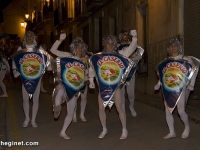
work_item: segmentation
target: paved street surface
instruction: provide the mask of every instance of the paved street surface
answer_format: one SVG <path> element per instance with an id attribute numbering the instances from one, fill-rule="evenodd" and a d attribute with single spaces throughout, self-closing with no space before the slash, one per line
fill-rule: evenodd
<path id="1" fill-rule="evenodd" d="M 135 108 L 137 112 L 137 117 L 132 117 L 128 108 L 128 101 L 126 101 L 127 125 L 129 134 L 127 140 L 120 140 L 119 138 L 121 134 L 121 126 L 115 107 L 113 107 L 111 111 L 108 109 L 106 110 L 107 116 L 107 123 L 108 133 L 104 139 L 98 139 L 98 136 L 102 130 L 98 116 L 97 92 L 88 94 L 88 102 L 85 115 L 87 122 L 83 123 L 78 117 L 80 100 L 78 102 L 78 108 L 77 113 L 78 123 L 72 123 L 66 132 L 71 138 L 70 140 L 64 140 L 58 136 L 63 124 L 64 119 L 66 115 L 66 105 L 63 104 L 61 116 L 56 122 L 53 117 L 51 96 L 53 88 L 52 84 L 49 83 L 47 79 L 45 79 L 45 89 L 49 92 L 45 93 L 41 93 L 40 98 L 38 115 L 36 121 L 39 127 L 34 128 L 30 125 L 26 128 L 21 127 L 25 118 L 23 113 L 22 104 L 21 86 L 20 83 L 7 83 L 9 97 L 7 99 L 7 140 L 10 141 L 39 142 L 39 146 L 30 147 L 20 146 L 15 146 L 5 149 L 22 150 L 71 150 L 109 150 L 113 149 L 118 150 L 200 150 L 200 126 L 193 121 L 190 121 L 191 133 L 188 139 L 182 139 L 181 136 L 184 127 L 178 116 L 174 114 L 175 126 L 177 137 L 169 140 L 164 140 L 162 137 L 168 133 L 168 128 L 165 119 L 165 114 L 163 110 L 146 104 L 142 99 L 144 99 L 141 94 L 136 95 Z"/>

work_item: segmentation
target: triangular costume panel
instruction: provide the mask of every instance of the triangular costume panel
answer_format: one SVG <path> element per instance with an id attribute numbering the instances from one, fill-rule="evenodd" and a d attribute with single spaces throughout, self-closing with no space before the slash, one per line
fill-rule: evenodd
<path id="1" fill-rule="evenodd" d="M 26 52 L 25 50 L 21 50 L 14 54 L 14 56 L 12 58 L 16 66 L 21 78 L 23 84 L 26 90 L 30 95 L 34 94 L 36 88 L 38 84 L 38 83 L 45 71 L 47 61 L 47 57 L 45 54 L 38 52 Z"/>
<path id="2" fill-rule="evenodd" d="M 196 69 L 191 63 L 185 60 L 181 59 L 177 60 L 173 59 L 167 59 L 159 64 L 157 68 L 158 74 L 159 72 L 159 77 L 162 84 L 162 88 L 163 94 L 164 99 L 168 107 L 169 112 L 172 113 L 177 104 L 179 100 L 183 90 L 185 89 L 193 75 Z"/>
<path id="3" fill-rule="evenodd" d="M 61 58 L 58 57 L 56 60 L 57 66 L 57 74 L 58 82 L 62 84 L 65 87 L 67 99 L 69 102 L 74 96 L 78 96 L 80 94 L 80 90 L 84 87 L 85 71 L 85 64 L 80 60 L 79 59 L 74 57 L 68 58 L 67 57 Z"/>
<path id="4" fill-rule="evenodd" d="M 102 101 L 103 99 L 103 104 L 105 108 L 107 105 L 111 108 L 113 104 L 113 103 L 112 99 L 116 89 L 120 86 L 124 84 L 131 69 L 134 64 L 134 62 L 130 60 L 130 59 L 118 54 L 114 53 L 107 53 L 103 52 L 105 53 L 98 53 L 93 55 L 90 59 L 90 63 L 93 67 L 95 71 L 100 94 Z"/>
<path id="5" fill-rule="evenodd" d="M 140 60 L 134 60 L 134 65 L 131 70 L 127 78 L 126 84 L 129 84 L 130 82 L 133 78 L 135 74 L 139 61 Z M 144 52 L 144 49 L 139 46 L 137 46 L 137 51 L 138 55 L 141 55 L 142 56 Z"/>

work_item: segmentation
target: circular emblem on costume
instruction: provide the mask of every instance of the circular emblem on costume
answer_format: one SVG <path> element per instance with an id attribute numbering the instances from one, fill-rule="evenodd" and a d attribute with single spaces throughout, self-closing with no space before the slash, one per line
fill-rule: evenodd
<path id="1" fill-rule="evenodd" d="M 122 79 L 120 78 L 121 76 L 121 68 L 119 68 L 118 64 L 117 64 L 114 62 L 104 62 L 99 69 L 100 69 L 100 76 L 103 82 L 104 81 L 105 83 L 114 84 L 120 80 L 118 79 Z"/>
<path id="2" fill-rule="evenodd" d="M 71 67 L 71 68 L 67 70 L 65 74 L 65 78 L 67 82 L 67 84 L 68 84 L 77 89 L 78 88 L 83 85 L 84 81 L 84 74 L 83 70 L 77 67 Z"/>
<path id="3" fill-rule="evenodd" d="M 39 71 L 40 72 L 41 67 L 39 62 L 35 59 L 26 59 L 22 65 L 22 73 L 26 76 L 30 78 L 35 78 L 39 76 L 40 75 Z"/>
<path id="4" fill-rule="evenodd" d="M 164 85 L 167 89 L 172 90 L 177 90 L 182 88 L 185 81 L 185 79 L 184 75 L 181 71 L 180 69 L 176 68 L 171 68 L 167 70 L 166 71 L 163 77 Z"/>

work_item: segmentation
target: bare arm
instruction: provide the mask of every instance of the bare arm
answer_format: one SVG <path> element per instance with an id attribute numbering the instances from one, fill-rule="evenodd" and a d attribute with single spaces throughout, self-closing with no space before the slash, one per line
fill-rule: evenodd
<path id="1" fill-rule="evenodd" d="M 132 40 L 131 45 L 130 43 L 129 47 L 122 49 L 124 50 L 119 51 L 120 54 L 124 56 L 128 57 L 136 50 L 137 44 L 137 37 L 133 37 Z"/>
<path id="2" fill-rule="evenodd" d="M 6 70 L 10 71 L 10 67 L 8 61 L 4 58 L 3 57 L 3 62 L 6 67 Z"/>
<path id="3" fill-rule="evenodd" d="M 58 48 L 62 41 L 63 40 L 56 40 L 56 41 L 53 45 L 50 50 L 51 52 L 52 53 L 57 56 L 60 57 L 71 57 L 72 56 L 71 53 L 67 52 L 59 51 Z"/>

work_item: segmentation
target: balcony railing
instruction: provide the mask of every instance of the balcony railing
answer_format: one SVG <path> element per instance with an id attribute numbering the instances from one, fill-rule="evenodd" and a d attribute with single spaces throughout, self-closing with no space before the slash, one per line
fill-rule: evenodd
<path id="1" fill-rule="evenodd" d="M 61 6 L 62 14 L 62 21 L 63 21 L 68 17 L 68 13 L 66 5 L 65 7 L 63 3 Z"/>
<path id="2" fill-rule="evenodd" d="M 54 12 L 54 27 L 56 27 L 59 23 L 59 9 L 57 8 Z"/>
<path id="3" fill-rule="evenodd" d="M 101 0 L 87 0 L 86 5 L 86 11 L 88 12 L 92 12 L 96 11 L 103 5 L 103 1 Z"/>
<path id="4" fill-rule="evenodd" d="M 48 19 L 52 16 L 53 12 L 53 0 L 51 3 L 51 0 L 50 1 L 49 3 L 46 2 L 44 6 L 43 4 L 43 14 L 44 20 Z"/>
<path id="5" fill-rule="evenodd" d="M 81 2 L 83 1 L 79 0 L 75 0 L 75 17 L 76 17 L 80 14 L 82 13 L 82 3 Z"/>

